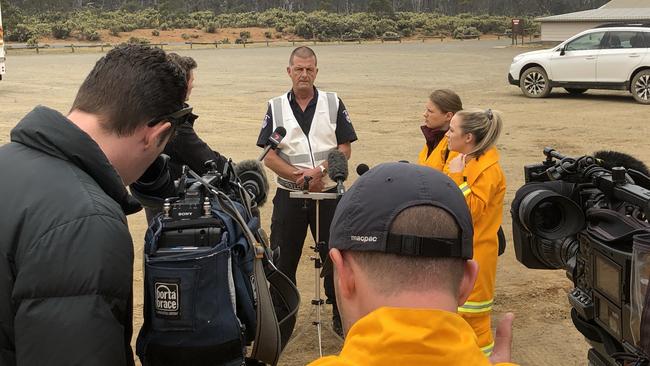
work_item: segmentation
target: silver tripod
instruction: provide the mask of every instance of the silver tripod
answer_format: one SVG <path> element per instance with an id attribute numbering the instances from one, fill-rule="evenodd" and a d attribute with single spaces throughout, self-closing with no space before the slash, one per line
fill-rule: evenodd
<path id="1" fill-rule="evenodd" d="M 317 329 L 319 352 L 320 357 L 322 357 L 322 344 L 321 321 L 321 306 L 325 303 L 321 297 L 321 282 L 320 273 L 322 266 L 322 262 L 320 256 L 320 248 L 326 243 L 321 243 L 320 238 L 320 200 L 337 199 L 338 197 L 337 193 L 328 193 L 301 191 L 297 191 L 295 192 L 290 192 L 290 198 L 312 200 L 316 202 L 316 215 L 315 244 L 312 248 L 316 254 L 316 255 L 310 258 L 314 263 L 315 274 L 314 275 L 315 280 L 314 283 L 315 297 L 311 302 L 312 305 L 316 306 L 316 321 L 311 323 L 317 327 Z"/>

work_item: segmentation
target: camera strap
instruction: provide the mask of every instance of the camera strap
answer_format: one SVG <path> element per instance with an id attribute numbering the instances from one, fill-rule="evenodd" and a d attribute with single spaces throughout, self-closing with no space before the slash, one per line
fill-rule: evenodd
<path id="1" fill-rule="evenodd" d="M 255 340 L 251 354 L 252 358 L 262 361 L 271 365 L 276 365 L 278 361 L 281 351 L 281 339 L 279 325 L 273 305 L 262 262 L 262 258 L 264 249 L 260 246 L 255 246 L 256 252 L 256 257 L 254 264 L 255 281 L 254 282 L 257 295 L 257 305 L 256 309 L 257 315 L 257 326 Z"/>
<path id="2" fill-rule="evenodd" d="M 273 305 L 263 264 L 263 259 L 265 255 L 265 250 L 263 246 L 258 243 L 245 221 L 239 212 L 235 209 L 230 200 L 225 194 L 210 187 L 225 212 L 233 217 L 240 226 L 248 242 L 252 247 L 255 253 L 254 266 L 254 279 L 253 283 L 257 297 L 256 315 L 257 321 L 256 335 L 251 354 L 251 358 L 276 366 L 281 352 L 281 336 L 278 322 Z"/>

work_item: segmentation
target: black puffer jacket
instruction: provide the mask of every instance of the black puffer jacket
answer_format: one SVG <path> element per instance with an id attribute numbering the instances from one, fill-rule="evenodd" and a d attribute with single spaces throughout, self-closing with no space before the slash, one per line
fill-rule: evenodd
<path id="1" fill-rule="evenodd" d="M 181 175 L 183 165 L 187 165 L 192 170 L 198 174 L 203 176 L 208 170 L 204 162 L 211 160 L 215 162 L 217 166 L 217 171 L 222 171 L 228 159 L 212 149 L 199 137 L 194 129 L 194 124 L 198 116 L 192 113 L 187 121 L 179 126 L 176 131 L 176 135 L 166 145 L 163 153 L 170 156 L 169 166 L 171 178 L 174 180 L 178 179 Z"/>
<path id="2" fill-rule="evenodd" d="M 98 146 L 90 137 L 58 112 L 44 107 L 36 107 L 11 132 L 11 143 L 0 148 L 0 365 L 66 365 L 134 365 L 130 343 L 132 331 L 132 285 L 133 247 L 125 216 L 138 210 L 125 189 L 119 176 Z"/>

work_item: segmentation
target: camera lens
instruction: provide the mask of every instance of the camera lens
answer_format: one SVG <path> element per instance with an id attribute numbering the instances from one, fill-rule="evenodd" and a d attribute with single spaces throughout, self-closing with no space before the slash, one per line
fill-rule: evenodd
<path id="1" fill-rule="evenodd" d="M 551 202 L 542 202 L 533 213 L 533 219 L 537 227 L 544 231 L 552 231 L 557 229 L 561 224 L 564 221 L 563 212 L 560 207 Z"/>
<path id="2" fill-rule="evenodd" d="M 544 189 L 539 189 L 529 193 L 523 198 L 519 207 L 519 218 L 521 222 L 529 232 L 542 238 L 550 240 L 554 240 L 561 239 L 574 234 L 581 230 L 584 226 L 585 222 L 584 214 L 578 205 L 570 199 L 564 196 L 552 191 Z"/>

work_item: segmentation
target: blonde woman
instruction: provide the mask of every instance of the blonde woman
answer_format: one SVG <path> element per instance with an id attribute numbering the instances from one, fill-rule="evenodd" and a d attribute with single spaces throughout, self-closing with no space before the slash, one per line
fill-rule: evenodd
<path id="1" fill-rule="evenodd" d="M 502 128 L 502 119 L 498 111 L 486 110 L 465 110 L 457 112 L 451 120 L 447 136 L 449 149 L 459 154 L 449 161 L 447 174 L 458 184 L 465 197 L 472 216 L 474 231 L 474 260 L 479 263 L 479 274 L 474 288 L 466 303 L 458 308 L 459 312 L 473 328 L 478 337 L 479 344 L 486 355 L 491 354 L 494 344 L 491 328 L 491 313 L 494 297 L 497 259 L 499 247 L 497 233 L 502 221 L 503 203 L 506 185 L 504 175 L 499 162 L 499 155 L 495 146 Z"/>
<path id="2" fill-rule="evenodd" d="M 418 159 L 418 164 L 428 166 L 437 170 L 442 171 L 446 163 L 455 157 L 457 153 L 449 151 L 447 147 L 447 138 L 445 135 L 449 127 L 450 122 L 455 113 L 462 109 L 462 102 L 459 96 L 454 92 L 448 89 L 441 89 L 433 91 L 430 95 L 429 99 L 425 106 L 424 119 L 424 124 L 421 129 L 425 137 L 425 144 L 420 153 Z"/>

